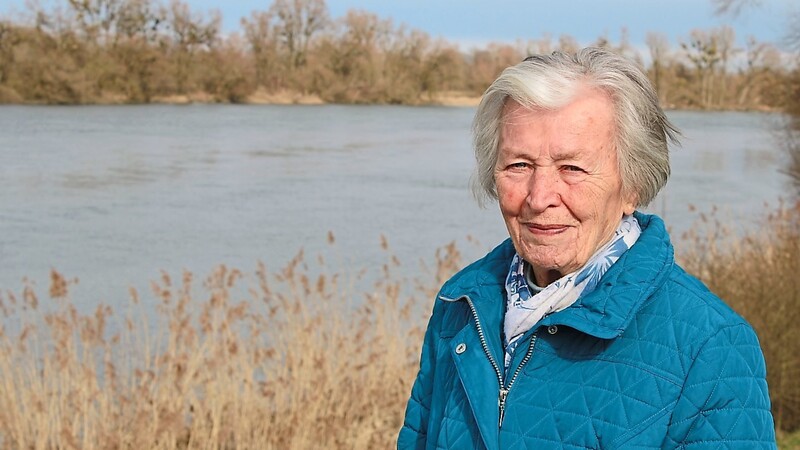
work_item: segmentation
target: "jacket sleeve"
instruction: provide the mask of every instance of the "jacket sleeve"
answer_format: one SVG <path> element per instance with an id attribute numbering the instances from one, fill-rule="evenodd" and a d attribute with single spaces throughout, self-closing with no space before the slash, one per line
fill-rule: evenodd
<path id="1" fill-rule="evenodd" d="M 739 324 L 720 330 L 705 342 L 690 367 L 680 396 L 675 407 L 666 439 L 662 448 L 667 449 L 682 448 L 701 449 L 776 449 L 775 433 L 768 392 L 764 359 L 755 332 L 746 324 Z"/>
<path id="2" fill-rule="evenodd" d="M 406 408 L 404 423 L 399 433 L 397 445 L 398 449 L 422 449 L 426 447 L 428 428 L 428 422 L 431 405 L 436 354 L 436 343 L 438 339 L 438 332 L 434 324 L 436 315 L 436 308 L 435 308 L 426 330 L 420 361 L 420 365 L 418 373 L 412 388 L 411 395 Z"/>

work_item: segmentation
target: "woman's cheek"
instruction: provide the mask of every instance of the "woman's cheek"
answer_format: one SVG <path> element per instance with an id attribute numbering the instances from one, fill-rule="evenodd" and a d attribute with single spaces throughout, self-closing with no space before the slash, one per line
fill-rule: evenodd
<path id="1" fill-rule="evenodd" d="M 524 188 L 524 183 L 522 183 L 518 180 L 511 179 L 507 176 L 497 180 L 498 199 L 503 203 L 504 202 L 510 205 L 520 203 L 526 198 L 527 194 Z"/>
<path id="2" fill-rule="evenodd" d="M 522 201 L 525 199 L 519 193 L 509 190 L 503 190 L 498 192 L 498 198 L 501 210 L 507 215 L 511 214 L 512 215 L 516 213 L 520 210 Z"/>

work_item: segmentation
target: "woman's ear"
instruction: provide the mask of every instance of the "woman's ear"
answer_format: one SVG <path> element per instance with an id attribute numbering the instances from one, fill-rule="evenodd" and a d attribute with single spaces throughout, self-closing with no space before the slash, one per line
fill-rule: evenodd
<path id="1" fill-rule="evenodd" d="M 623 193 L 624 198 L 623 201 L 623 215 L 632 215 L 635 210 L 638 203 L 638 196 L 634 193 Z"/>

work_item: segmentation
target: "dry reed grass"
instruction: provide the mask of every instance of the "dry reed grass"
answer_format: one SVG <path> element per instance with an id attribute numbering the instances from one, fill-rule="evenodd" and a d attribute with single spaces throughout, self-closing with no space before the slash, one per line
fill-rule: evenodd
<path id="1" fill-rule="evenodd" d="M 393 274 L 399 263 L 391 254 L 384 238 L 387 259 L 370 290 L 361 294 L 352 291 L 361 274 L 331 273 L 322 255 L 310 269 L 301 252 L 283 269 L 272 273 L 262 264 L 252 276 L 221 266 L 197 288 L 191 272 L 176 281 L 166 274 L 152 286 L 157 302 L 156 323 L 151 323 L 152 309 L 134 290 L 126 312 L 118 316 L 109 306 L 98 306 L 94 314 L 80 314 L 69 299 L 69 287 L 73 282 L 53 270 L 48 301 L 27 287 L 20 297 L 8 292 L 0 306 L 6 326 L 0 336 L 0 437 L 3 448 L 48 449 L 157 449 L 388 448 L 393 446 L 416 369 L 425 318 L 432 295 L 430 286 L 437 286 L 460 266 L 460 255 L 453 244 L 440 251 L 430 280 L 405 280 Z M 238 301 L 236 292 L 246 292 Z"/>
<path id="2" fill-rule="evenodd" d="M 410 280 L 397 275 L 398 262 L 383 239 L 387 263 L 369 275 L 377 280 L 369 289 L 356 288 L 365 273 L 350 273 L 320 256 L 310 266 L 301 252 L 281 270 L 271 271 L 261 264 L 252 275 L 221 266 L 199 285 L 190 272 L 175 281 L 166 273 L 152 286 L 153 296 L 131 292 L 130 303 L 115 311 L 102 304 L 91 314 L 78 313 L 69 296 L 70 285 L 76 283 L 53 270 L 48 299 L 40 299 L 32 287 L 0 297 L 4 325 L 0 337 L 0 443 L 4 449 L 177 449 L 392 448 L 416 370 L 425 319 L 436 289 L 461 266 L 461 256 L 454 243 L 437 251 L 435 264 L 421 269 L 427 278 Z M 800 204 L 770 215 L 761 230 L 742 235 L 709 216 L 683 238 L 689 250 L 680 258 L 686 269 L 696 274 L 754 325 L 764 348 L 776 421 L 787 432 L 800 428 L 800 337 L 797 329 L 800 256 Z M 782 448 L 797 448 L 798 434 L 783 433 Z"/>
<path id="3" fill-rule="evenodd" d="M 766 217 L 758 229 L 737 230 L 734 223 L 720 219 L 718 215 L 701 215 L 699 224 L 682 238 L 686 250 L 679 258 L 686 270 L 698 276 L 713 291 L 750 322 L 756 330 L 764 352 L 773 413 L 777 429 L 789 432 L 800 431 L 800 327 L 800 258 L 800 201 L 792 205 L 782 205 Z"/>

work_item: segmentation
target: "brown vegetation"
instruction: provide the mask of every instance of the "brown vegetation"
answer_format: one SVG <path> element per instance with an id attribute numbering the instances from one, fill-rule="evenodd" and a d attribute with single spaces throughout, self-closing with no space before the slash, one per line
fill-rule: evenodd
<path id="1" fill-rule="evenodd" d="M 147 301 L 134 291 L 121 316 L 102 304 L 91 315 L 78 312 L 69 297 L 70 280 L 53 271 L 48 300 L 40 300 L 32 288 L 25 289 L 20 298 L 8 292 L 0 305 L 5 325 L 0 338 L 0 442 L 1 448 L 70 449 L 126 448 L 131 449 L 218 448 L 262 449 L 277 448 L 389 448 L 401 424 L 402 411 L 415 370 L 425 313 L 418 300 L 434 295 L 424 288 L 438 284 L 440 279 L 421 282 L 415 290 L 391 273 L 397 262 L 389 256 L 372 290 L 361 293 L 352 292 L 357 274 L 330 272 L 321 256 L 311 270 L 301 253 L 284 268 L 272 274 L 262 265 L 252 277 L 221 266 L 206 279 L 201 290 L 189 272 L 176 282 L 165 273 L 153 286 L 154 296 Z M 453 246 L 439 260 L 440 276 L 451 273 L 459 258 Z"/>
<path id="2" fill-rule="evenodd" d="M 800 271 L 800 202 L 779 209 L 768 216 L 758 230 L 737 230 L 731 221 L 722 220 L 718 217 L 702 215 L 697 226 L 683 238 L 686 250 L 680 259 L 686 270 L 698 276 L 711 289 L 751 323 L 759 336 L 767 365 L 770 393 L 776 426 L 781 431 L 800 431 L 800 329 L 796 326 L 800 319 L 800 279 L 797 275 Z"/>
<path id="3" fill-rule="evenodd" d="M 53 271 L 48 299 L 40 299 L 31 287 L 16 296 L 9 292 L 0 297 L 4 326 L 0 339 L 0 442 L 3 448 L 67 449 L 138 448 L 391 448 L 401 423 L 404 407 L 416 370 L 423 328 L 436 288 L 461 266 L 460 254 L 453 244 L 437 252 L 436 265 L 422 270 L 425 278 L 410 280 L 395 276 L 397 262 L 383 241 L 387 259 L 371 288 L 355 289 L 362 274 L 333 269 L 322 255 L 310 266 L 301 253 L 283 269 L 271 272 L 261 265 L 253 275 L 221 267 L 204 281 L 200 290 L 189 272 L 176 282 L 166 274 L 154 284 L 152 297 L 131 292 L 131 302 L 115 311 L 102 304 L 92 314 L 80 314 L 69 298 L 69 288 L 74 282 Z M 686 267 L 704 280 L 755 326 L 764 349 L 775 417 L 781 433 L 800 429 L 800 366 L 796 357 L 800 349 L 800 337 L 797 332 L 800 258 L 800 205 L 783 209 L 768 218 L 762 228 L 743 237 L 710 219 L 686 237 L 691 249 L 681 258 Z M 781 448 L 799 448 L 797 431 L 786 435 Z"/>
<path id="4" fill-rule="evenodd" d="M 53 2 L 49 10 L 32 2 L 25 16 L 0 21 L 0 103 L 78 104 L 83 103 L 143 103 L 155 101 L 280 102 L 384 103 L 389 104 L 473 104 L 500 71 L 532 53 L 546 53 L 558 49 L 573 51 L 579 46 L 574 38 L 545 36 L 512 44 L 492 43 L 483 48 L 461 50 L 457 45 L 393 23 L 368 11 L 350 10 L 343 17 L 331 18 L 324 0 L 274 0 L 268 8 L 242 19 L 240 32 L 223 36 L 220 13 L 192 11 L 183 0 L 63 0 Z M 750 39 L 745 49 L 735 47 L 733 29 L 723 27 L 709 30 L 695 30 L 673 48 L 664 36 L 652 32 L 647 39 L 649 54 L 644 57 L 629 44 L 625 32 L 618 44 L 601 35 L 593 45 L 612 48 L 637 61 L 650 60 L 648 71 L 666 105 L 673 107 L 712 109 L 782 109 L 787 98 L 786 81 L 797 74 L 772 45 Z"/>

